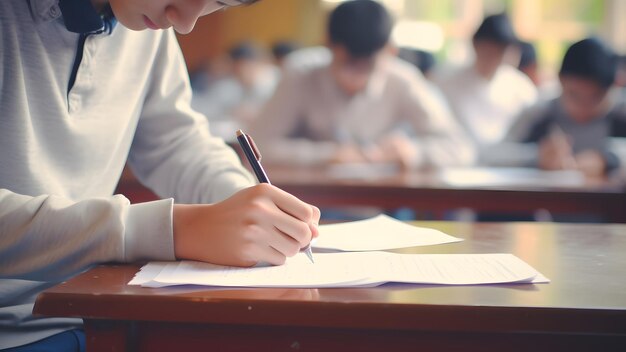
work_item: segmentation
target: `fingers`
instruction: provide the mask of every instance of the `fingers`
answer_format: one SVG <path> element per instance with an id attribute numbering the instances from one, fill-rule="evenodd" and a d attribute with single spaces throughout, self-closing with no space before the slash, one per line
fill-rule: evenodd
<path id="1" fill-rule="evenodd" d="M 312 238 L 317 238 L 319 235 L 319 230 L 318 228 L 321 215 L 320 209 L 315 206 L 311 205 L 310 205 L 312 209 L 313 215 L 313 220 L 309 225 L 310 230 L 312 234 Z"/>
<path id="2" fill-rule="evenodd" d="M 299 243 L 301 249 L 310 244 L 311 239 L 319 236 L 319 232 L 318 227 L 321 214 L 319 208 L 305 203 L 310 209 L 311 213 L 311 217 L 308 223 L 300 220 L 290 215 L 286 217 L 282 210 L 277 208 L 277 214 L 273 219 L 274 226 L 281 232 Z"/>
<path id="3" fill-rule="evenodd" d="M 273 221 L 274 225 L 278 231 L 287 236 L 294 241 L 299 245 L 298 249 L 305 246 L 310 242 L 312 235 L 311 225 L 295 218 L 289 215 L 285 216 L 280 209 L 277 209 L 277 215 Z"/>
<path id="4" fill-rule="evenodd" d="M 313 210 L 310 205 L 300 200 L 296 197 L 276 187 L 270 186 L 274 190 L 269 192 L 270 197 L 279 209 L 295 218 L 308 224 L 312 222 L 313 218 Z"/>
<path id="5" fill-rule="evenodd" d="M 272 205 L 265 209 L 270 211 L 257 219 L 267 219 L 269 222 L 265 224 L 265 229 L 269 237 L 266 239 L 267 243 L 279 252 L 288 257 L 295 255 L 302 248 L 306 247 L 311 243 L 311 239 L 319 235 L 318 226 L 320 218 L 320 210 L 316 207 L 303 202 L 294 196 L 278 188 L 268 185 L 260 185 L 258 186 L 270 198 Z"/>
<path id="6" fill-rule="evenodd" d="M 297 254 L 302 246 L 301 242 L 297 240 L 290 234 L 285 233 L 276 228 L 268 233 L 267 244 L 282 254 L 287 257 L 291 257 Z"/>
<path id="7" fill-rule="evenodd" d="M 264 262 L 268 263 L 272 265 L 283 265 L 286 260 L 286 256 L 274 248 L 269 246 L 264 247 L 259 248 L 260 253 L 258 254 L 259 262 Z"/>

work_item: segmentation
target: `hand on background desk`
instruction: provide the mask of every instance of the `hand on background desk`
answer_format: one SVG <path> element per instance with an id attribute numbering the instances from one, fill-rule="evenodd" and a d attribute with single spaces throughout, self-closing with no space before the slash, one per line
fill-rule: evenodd
<path id="1" fill-rule="evenodd" d="M 539 165 L 541 169 L 550 170 L 574 170 L 578 168 L 571 144 L 566 135 L 562 133 L 553 133 L 539 143 Z"/>
<path id="2" fill-rule="evenodd" d="M 602 154 L 594 150 L 585 150 L 575 154 L 572 149 L 571 144 L 563 135 L 553 135 L 541 141 L 539 149 L 539 164 L 542 169 L 551 170 L 577 170 L 581 172 L 588 178 L 597 178 L 605 176 L 606 162 Z"/>
<path id="3" fill-rule="evenodd" d="M 293 256 L 310 243 L 311 239 L 318 236 L 318 227 L 320 212 L 318 208 L 302 201 L 290 194 L 268 184 L 260 184 L 243 190 L 221 202 L 209 205 L 175 205 L 173 213 L 175 256 L 180 259 L 188 259 L 232 266 L 252 266 L 261 261 L 276 265 L 284 264 L 286 257 Z"/>
<path id="4" fill-rule="evenodd" d="M 585 151 L 578 153 L 575 157 L 577 164 L 579 170 L 589 178 L 594 178 L 601 177 L 605 175 L 606 167 L 606 162 L 602 154 L 596 151 L 592 150 L 585 150 Z"/>
<path id="5" fill-rule="evenodd" d="M 363 145 L 358 145 L 354 143 L 348 143 L 340 145 L 333 159 L 333 163 L 391 163 L 396 164 L 404 168 L 408 168 L 415 163 L 415 149 L 409 138 L 402 134 L 389 134 L 375 143 Z"/>

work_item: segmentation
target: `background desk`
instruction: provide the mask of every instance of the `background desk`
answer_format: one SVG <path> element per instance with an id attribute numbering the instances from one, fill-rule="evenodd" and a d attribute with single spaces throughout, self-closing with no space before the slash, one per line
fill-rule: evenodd
<path id="1" fill-rule="evenodd" d="M 584 185 L 580 187 L 562 186 L 551 186 L 543 187 L 523 185 L 510 185 L 495 187 L 453 186 L 444 182 L 436 172 L 404 172 L 393 175 L 356 179 L 342 179 L 334 177 L 328 169 L 297 166 L 274 166 L 268 165 L 266 169 L 273 183 L 305 201 L 323 208 L 362 207 L 375 207 L 385 210 L 394 210 L 402 207 L 412 209 L 418 212 L 430 212 L 433 219 L 443 219 L 446 211 L 462 208 L 468 208 L 481 212 L 490 212 L 502 214 L 530 214 L 539 209 L 545 209 L 554 214 L 579 214 L 590 215 L 600 221 L 615 223 L 626 223 L 626 189 L 624 185 L 616 182 L 601 181 Z M 151 191 L 141 185 L 130 172 L 126 171 L 119 183 L 117 193 L 123 193 L 134 202 L 153 200 L 157 198 Z"/>
<path id="2" fill-rule="evenodd" d="M 417 253 L 479 253 L 512 252 L 553 280 L 551 284 L 537 284 L 445 287 L 421 285 L 387 285 L 375 288 L 345 289 L 217 289 L 190 286 L 154 289 L 126 285 L 140 266 L 100 266 L 41 294 L 35 306 L 34 313 L 56 316 L 84 317 L 89 351 L 136 350 L 142 351 L 195 350 L 230 351 L 394 351 L 402 350 L 525 351 L 625 350 L 626 341 L 626 225 L 562 225 L 525 223 L 509 224 L 473 224 L 432 222 L 424 224 L 467 239 L 460 243 L 402 250 Z"/>

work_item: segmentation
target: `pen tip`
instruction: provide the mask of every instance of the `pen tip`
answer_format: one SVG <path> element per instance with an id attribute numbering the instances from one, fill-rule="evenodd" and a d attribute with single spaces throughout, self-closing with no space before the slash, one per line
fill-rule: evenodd
<path id="1" fill-rule="evenodd" d="M 239 128 L 236 132 L 236 136 L 238 137 L 244 135 L 243 131 L 240 129 Z"/>

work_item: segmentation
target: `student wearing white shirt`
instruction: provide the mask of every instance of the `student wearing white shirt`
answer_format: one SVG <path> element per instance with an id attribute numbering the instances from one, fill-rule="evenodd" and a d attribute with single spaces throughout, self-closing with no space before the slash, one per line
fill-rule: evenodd
<path id="1" fill-rule="evenodd" d="M 515 117 L 525 108 L 535 103 L 537 96 L 536 89 L 528 77 L 506 62 L 519 60 L 518 40 L 506 15 L 499 14 L 486 17 L 475 33 L 472 42 L 475 54 L 475 59 L 473 63 L 441 79 L 438 83 L 455 116 L 479 149 L 486 148 L 502 139 Z"/>
<path id="2" fill-rule="evenodd" d="M 231 70 L 231 74 L 214 82 L 203 90 L 197 90 L 193 91 L 192 106 L 196 111 L 204 114 L 210 122 L 211 132 L 227 140 L 235 138 L 233 132 L 250 120 L 256 117 L 260 108 L 273 94 L 280 75 L 279 69 L 267 61 L 267 57 L 262 49 L 252 42 L 243 42 L 230 49 L 229 54 Z"/>
<path id="3" fill-rule="evenodd" d="M 302 52 L 295 52 L 288 57 L 285 71 L 275 93 L 249 129 L 264 152 L 264 157 L 279 162 L 325 163 L 332 162 L 373 162 L 396 163 L 409 168 L 431 165 L 455 165 L 472 163 L 474 154 L 469 141 L 451 116 L 446 106 L 432 94 L 427 82 L 416 68 L 394 56 L 388 44 L 392 21 L 384 6 L 369 0 L 357 0 L 342 3 L 331 14 L 328 27 L 328 48 L 309 48 Z M 309 60 L 309 52 L 314 57 Z M 408 132 L 405 126 L 411 126 Z"/>
<path id="4" fill-rule="evenodd" d="M 34 317 L 31 313 L 35 297 L 45 289 L 100 262 L 190 259 L 229 265 L 253 265 L 259 261 L 280 264 L 306 246 L 317 233 L 319 210 L 272 186 L 255 184 L 232 150 L 206 132 L 206 119 L 190 108 L 191 93 L 183 58 L 172 28 L 182 33 L 190 32 L 199 16 L 253 0 L 82 0 L 2 0 L 0 8 L 0 349 L 71 351 L 81 350 L 81 319 Z M 112 195 L 127 158 L 138 178 L 165 200 L 131 205 L 123 195 Z"/>

